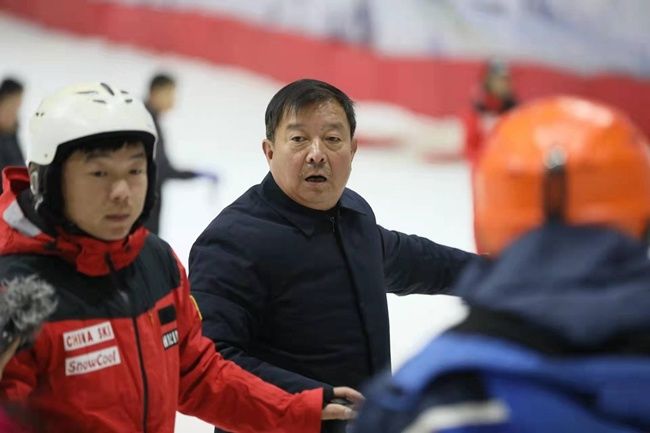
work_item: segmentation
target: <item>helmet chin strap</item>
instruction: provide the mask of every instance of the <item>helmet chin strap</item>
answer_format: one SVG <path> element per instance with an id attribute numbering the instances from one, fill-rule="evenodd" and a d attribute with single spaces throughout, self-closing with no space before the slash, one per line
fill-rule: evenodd
<path id="1" fill-rule="evenodd" d="M 545 166 L 544 186 L 543 197 L 544 201 L 543 205 L 545 214 L 548 221 L 560 222 L 565 219 L 565 211 L 567 199 L 566 182 L 566 153 L 558 146 L 550 150 L 546 157 Z"/>
<path id="2" fill-rule="evenodd" d="M 30 181 L 30 191 L 34 200 L 34 208 L 37 212 L 43 201 L 42 193 L 40 193 L 38 169 L 34 169 L 29 175 Z"/>
<path id="3" fill-rule="evenodd" d="M 55 169 L 53 163 L 48 166 L 38 166 L 34 167 L 30 174 L 30 191 L 32 198 L 32 205 L 34 210 L 44 224 L 54 230 L 58 226 L 68 233 L 92 237 L 72 221 L 67 218 L 64 213 L 64 204 L 60 203 L 54 204 L 51 190 L 46 201 L 46 194 L 48 194 L 46 183 L 48 183 L 47 177 L 53 175 L 47 171 Z M 57 209 L 52 208 L 53 205 L 58 205 Z M 62 200 L 61 196 L 58 200 Z"/>

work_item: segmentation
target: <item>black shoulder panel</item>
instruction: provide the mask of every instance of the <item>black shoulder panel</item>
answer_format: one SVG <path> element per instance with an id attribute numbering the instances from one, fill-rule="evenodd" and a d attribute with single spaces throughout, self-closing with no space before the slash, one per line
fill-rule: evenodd
<path id="1" fill-rule="evenodd" d="M 73 265 L 57 257 L 32 254 L 19 254 L 0 257 L 0 280 L 12 279 L 17 277 L 35 275 L 50 283 L 55 289 L 59 298 L 58 308 L 48 321 L 54 321 L 74 319 L 135 317 L 152 308 L 155 303 L 180 285 L 180 274 L 175 260 L 168 245 L 157 237 L 150 234 L 138 258 L 129 266 L 111 275 L 92 277 L 77 272 Z"/>

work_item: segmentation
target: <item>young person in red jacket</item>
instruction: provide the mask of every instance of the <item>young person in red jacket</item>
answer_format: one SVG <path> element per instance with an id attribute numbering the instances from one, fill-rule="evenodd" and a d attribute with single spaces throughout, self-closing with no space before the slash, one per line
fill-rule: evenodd
<path id="1" fill-rule="evenodd" d="M 352 410 L 339 404 L 327 404 L 335 395 L 357 401 L 361 396 L 355 391 L 341 386 L 325 397 L 321 388 L 292 395 L 267 383 L 222 358 L 211 341 L 201 335 L 201 319 L 190 295 L 185 271 L 168 244 L 141 226 L 154 204 L 155 166 L 153 158 L 156 135 L 153 121 L 141 102 L 123 90 L 103 83 L 68 87 L 44 100 L 30 123 L 31 141 L 28 151 L 28 170 L 19 167 L 5 172 L 4 193 L 0 198 L 0 276 L 5 279 L 35 275 L 55 288 L 60 303 L 29 350 L 18 353 L 5 369 L 0 388 L 3 398 L 26 403 L 29 410 L 39 415 L 48 432 L 173 432 L 176 410 L 235 432 L 319 432 L 321 419 L 345 419 L 352 416 Z"/>
<path id="2" fill-rule="evenodd" d="M 465 131 L 464 146 L 463 152 L 466 158 L 472 165 L 476 163 L 483 149 L 485 139 L 497 121 L 506 113 L 518 105 L 519 101 L 513 85 L 511 72 L 507 64 L 499 60 L 490 60 L 486 65 L 481 81 L 480 89 L 472 102 L 471 108 L 461 116 Z"/>

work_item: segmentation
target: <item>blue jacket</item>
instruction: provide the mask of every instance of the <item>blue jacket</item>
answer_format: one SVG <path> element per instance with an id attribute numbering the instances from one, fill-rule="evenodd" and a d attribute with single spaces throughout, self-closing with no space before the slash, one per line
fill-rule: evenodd
<path id="1" fill-rule="evenodd" d="M 197 240 L 191 251 L 189 264 L 192 292 L 202 313 L 204 334 L 213 339 L 223 355 L 266 380 L 292 392 L 324 386 L 358 386 L 372 375 L 390 366 L 389 333 L 386 293 L 446 293 L 461 269 L 474 255 L 421 238 L 387 230 L 377 225 L 372 209 L 359 195 L 346 188 L 337 207 L 327 212 L 308 209 L 296 203 L 283 193 L 269 173 L 260 185 L 254 186 L 217 216 Z"/>
<path id="2" fill-rule="evenodd" d="M 647 246 L 613 231 L 597 228 L 572 228 L 553 224 L 528 234 L 513 245 L 495 262 L 476 263 L 468 267 L 455 290 L 467 300 L 472 310 L 465 322 L 436 339 L 391 378 L 385 376 L 371 384 L 367 393 L 368 400 L 355 426 L 356 433 L 422 432 L 467 433 L 534 433 L 551 432 L 630 433 L 650 430 L 650 313 L 650 263 L 647 259 Z"/>

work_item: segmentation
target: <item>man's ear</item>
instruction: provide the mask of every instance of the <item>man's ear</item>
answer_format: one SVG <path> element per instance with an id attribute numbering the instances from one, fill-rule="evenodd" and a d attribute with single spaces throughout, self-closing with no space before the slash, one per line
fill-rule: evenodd
<path id="1" fill-rule="evenodd" d="M 262 143 L 262 148 L 268 163 L 270 163 L 273 157 L 274 147 L 274 145 L 272 141 L 268 139 L 264 139 Z"/>
<path id="2" fill-rule="evenodd" d="M 351 144 L 351 149 L 353 158 L 356 153 L 357 149 L 357 139 L 355 138 L 353 138 Z"/>

